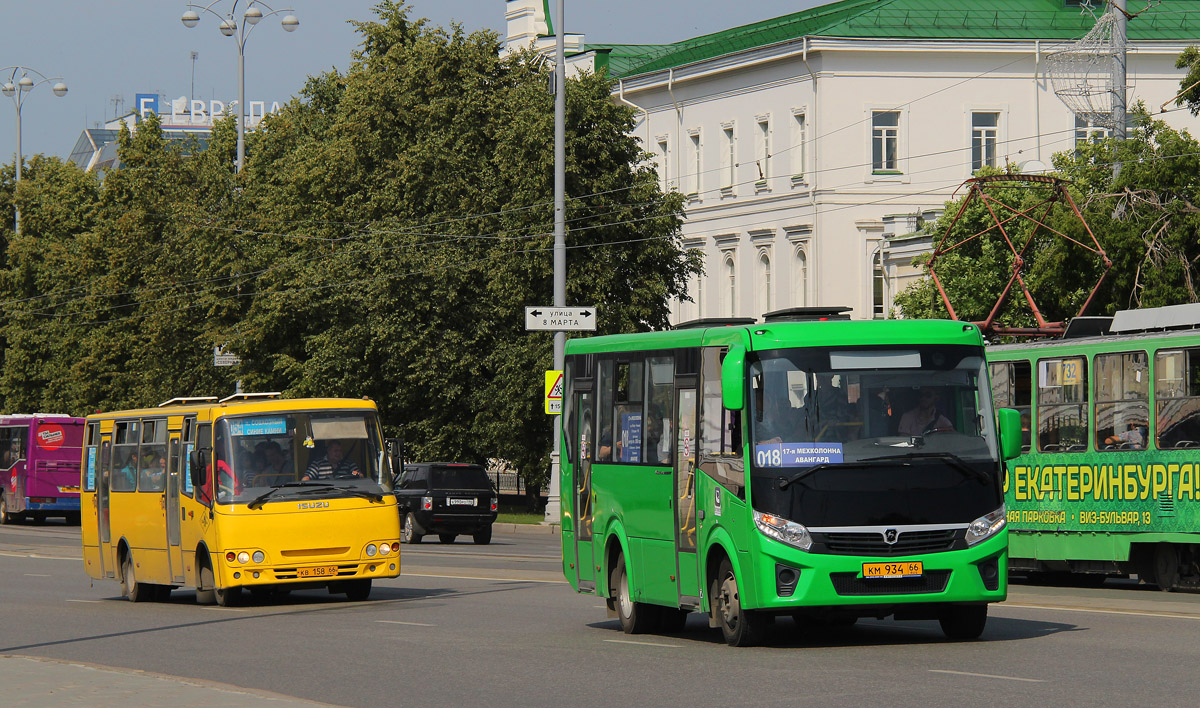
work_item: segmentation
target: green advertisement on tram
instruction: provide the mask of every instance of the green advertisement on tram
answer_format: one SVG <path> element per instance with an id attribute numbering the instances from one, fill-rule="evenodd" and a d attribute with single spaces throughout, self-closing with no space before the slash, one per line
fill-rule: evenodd
<path id="1" fill-rule="evenodd" d="M 626 633 L 678 631 L 693 611 L 703 613 L 730 645 L 754 644 L 781 615 L 802 627 L 852 624 L 861 617 L 937 620 L 950 639 L 978 638 L 986 624 L 988 604 L 1007 597 L 1007 546 L 1003 459 L 1018 454 L 1021 437 L 1019 413 L 993 410 L 982 336 L 974 325 L 945 321 L 850 321 L 841 308 L 793 308 L 752 320 L 703 320 L 668 331 L 571 339 L 567 344 L 561 470 L 563 571 L 576 591 L 601 596 Z"/>

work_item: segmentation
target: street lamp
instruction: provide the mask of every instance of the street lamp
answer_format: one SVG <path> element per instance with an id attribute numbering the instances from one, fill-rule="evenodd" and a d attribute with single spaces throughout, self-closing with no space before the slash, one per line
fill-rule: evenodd
<path id="1" fill-rule="evenodd" d="M 0 93 L 13 100 L 16 111 L 16 184 L 20 182 L 22 175 L 23 152 L 22 147 L 22 109 L 25 96 L 32 90 L 43 83 L 56 82 L 52 87 L 54 95 L 62 97 L 69 91 L 62 77 L 47 77 L 35 70 L 24 66 L 11 66 L 0 69 L 0 76 L 9 71 L 8 79 L 0 88 Z M 15 206 L 15 233 L 21 234 L 19 207 Z M 36 75 L 37 81 L 29 75 Z M 18 79 L 18 73 L 22 76 Z"/>
<path id="2" fill-rule="evenodd" d="M 243 22 L 240 26 L 235 19 L 240 0 L 234 0 L 227 14 L 222 16 L 211 8 L 223 0 L 214 0 L 205 6 L 189 3 L 185 12 L 180 19 L 188 29 L 197 26 L 200 20 L 200 12 L 207 12 L 220 19 L 219 30 L 224 36 L 235 36 L 238 44 L 238 61 L 239 81 L 238 92 L 237 147 L 236 170 L 240 173 L 244 164 L 244 108 L 245 102 L 244 79 L 244 51 L 246 42 L 255 25 L 263 18 L 295 11 L 291 9 L 275 10 L 260 0 L 250 0 L 242 16 Z M 293 14 L 286 14 L 281 21 L 281 25 L 285 31 L 291 32 L 298 28 L 300 22 Z M 262 8 L 267 10 L 265 15 Z"/>

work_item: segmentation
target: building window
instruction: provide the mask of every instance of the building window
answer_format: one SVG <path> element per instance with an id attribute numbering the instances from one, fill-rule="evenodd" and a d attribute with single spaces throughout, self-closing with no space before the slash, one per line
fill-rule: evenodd
<path id="1" fill-rule="evenodd" d="M 727 299 L 726 316 L 731 317 L 736 316 L 737 308 L 736 269 L 735 257 L 731 254 L 726 256 L 724 261 L 727 292 Z"/>
<path id="2" fill-rule="evenodd" d="M 687 193 L 698 199 L 701 191 L 702 157 L 701 138 L 699 131 L 689 133 L 689 161 L 690 173 L 688 177 Z"/>
<path id="3" fill-rule="evenodd" d="M 885 279 L 884 270 L 882 264 L 882 253 L 877 251 L 872 259 L 873 269 L 872 277 L 873 289 L 873 318 L 882 320 L 885 316 Z"/>
<path id="4" fill-rule="evenodd" d="M 972 160 L 972 172 L 977 171 L 985 166 L 996 167 L 996 150 L 998 135 L 999 112 L 974 112 L 972 116 L 972 136 L 971 140 Z"/>
<path id="5" fill-rule="evenodd" d="M 898 135 L 899 111 L 874 111 L 873 116 L 872 163 L 874 172 L 898 172 Z"/>
<path id="6" fill-rule="evenodd" d="M 723 186 L 730 189 L 735 185 L 736 169 L 736 139 L 733 125 L 727 125 L 722 128 L 724 143 L 724 147 L 722 159 L 722 164 Z"/>
<path id="7" fill-rule="evenodd" d="M 661 190 L 665 192 L 669 191 L 672 187 L 670 175 L 670 167 L 669 138 L 665 136 L 657 139 L 658 155 L 658 168 L 660 180 Z"/>
<path id="8" fill-rule="evenodd" d="M 1091 121 L 1084 117 L 1077 115 L 1075 117 L 1075 144 L 1078 145 L 1090 142 L 1093 143 L 1098 143 L 1110 136 L 1110 129 L 1104 126 L 1096 125 Z"/>
<path id="9" fill-rule="evenodd" d="M 769 118 L 759 118 L 757 122 L 757 134 L 756 157 L 758 172 L 758 179 L 762 181 L 769 180 L 771 176 L 770 162 L 771 158 L 771 135 Z"/>
<path id="10" fill-rule="evenodd" d="M 803 248 L 798 248 L 796 252 L 795 275 L 795 296 L 796 306 L 802 307 L 807 306 L 807 257 Z"/>
<path id="11" fill-rule="evenodd" d="M 805 160 L 806 146 L 806 117 L 804 113 L 793 113 L 791 158 L 792 164 L 792 184 L 801 184 L 805 182 L 806 164 Z"/>
<path id="12" fill-rule="evenodd" d="M 760 255 L 759 262 L 759 274 L 760 302 L 763 313 L 773 311 L 772 286 L 772 274 L 770 258 L 768 253 L 765 252 Z"/>

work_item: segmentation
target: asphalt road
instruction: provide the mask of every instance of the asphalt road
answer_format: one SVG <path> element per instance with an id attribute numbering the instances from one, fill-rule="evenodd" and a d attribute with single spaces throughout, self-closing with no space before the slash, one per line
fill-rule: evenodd
<path id="1" fill-rule="evenodd" d="M 779 620 L 766 647 L 730 649 L 698 614 L 681 634 L 627 636 L 606 615 L 600 598 L 575 594 L 561 579 L 556 536 L 497 533 L 491 546 L 425 544 L 403 548 L 403 577 L 377 585 L 369 601 L 354 604 L 320 591 L 297 592 L 276 604 L 227 608 L 196 606 L 191 591 L 177 591 L 168 603 L 131 604 L 121 599 L 115 582 L 93 582 L 81 571 L 77 529 L 50 525 L 0 527 L 0 656 L 37 657 L 148 672 L 118 676 L 180 676 L 175 692 L 182 699 L 215 685 L 252 691 L 221 705 L 271 704 L 281 696 L 343 706 L 485 705 L 489 706 L 878 705 L 960 707 L 964 704 L 1173 706 L 1191 704 L 1200 681 L 1200 595 L 1167 594 L 1128 582 L 1092 589 L 1014 586 L 1008 603 L 995 607 L 981 641 L 956 643 L 944 640 L 935 622 L 862 621 L 852 629 L 804 634 L 787 620 Z M 22 693 L 12 685 L 0 688 L 0 705 L 21 705 Z M 149 693 L 136 694 L 113 705 L 150 705 Z M 60 705 L 87 685 L 59 691 Z"/>

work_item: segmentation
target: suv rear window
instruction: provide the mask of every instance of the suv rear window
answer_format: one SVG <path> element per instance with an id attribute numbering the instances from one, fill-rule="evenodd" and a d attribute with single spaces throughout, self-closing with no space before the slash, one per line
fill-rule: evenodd
<path id="1" fill-rule="evenodd" d="M 437 466 L 430 469 L 430 488 L 437 489 L 479 489 L 492 490 L 491 482 L 483 468 L 475 466 Z"/>

